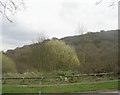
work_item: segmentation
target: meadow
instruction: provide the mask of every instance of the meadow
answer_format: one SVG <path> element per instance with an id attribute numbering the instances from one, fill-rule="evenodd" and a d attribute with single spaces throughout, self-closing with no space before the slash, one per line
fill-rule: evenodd
<path id="1" fill-rule="evenodd" d="M 3 90 L 2 88 L 3 93 L 40 93 L 38 92 L 45 93 L 75 93 L 80 92 L 78 93 L 85 92 L 90 92 L 90 91 L 94 92 L 109 91 L 115 91 L 113 90 L 117 91 L 118 89 L 118 83 L 120 83 L 120 81 L 112 81 L 110 82 L 103 82 L 99 83 L 101 82 L 91 83 L 80 83 L 76 84 L 60 85 L 44 86 L 37 87 L 33 86 L 29 87 L 30 86 L 17 86 L 7 85 L 3 85 Z"/>

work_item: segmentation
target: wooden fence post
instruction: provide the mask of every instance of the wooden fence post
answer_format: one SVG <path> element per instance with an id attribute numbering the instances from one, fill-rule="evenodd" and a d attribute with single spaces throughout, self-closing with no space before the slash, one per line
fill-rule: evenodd
<path id="1" fill-rule="evenodd" d="M 3 84 L 6 84 L 6 78 L 4 76 L 3 80 Z"/>
<path id="2" fill-rule="evenodd" d="M 24 83 L 24 76 L 23 79 L 22 83 Z"/>

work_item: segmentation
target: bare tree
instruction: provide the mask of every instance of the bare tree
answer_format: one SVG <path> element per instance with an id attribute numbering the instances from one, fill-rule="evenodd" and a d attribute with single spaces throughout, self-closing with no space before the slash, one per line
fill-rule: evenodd
<path id="1" fill-rule="evenodd" d="M 37 43 L 40 43 L 50 38 L 47 36 L 49 35 L 45 34 L 45 32 L 42 32 L 38 34 L 37 42 L 38 41 Z"/>
<path id="2" fill-rule="evenodd" d="M 81 35 L 79 34 L 83 34 L 87 32 L 87 27 L 86 29 L 85 25 L 81 24 L 83 25 L 78 24 L 77 29 L 75 32 L 75 33 Z"/>
<path id="3" fill-rule="evenodd" d="M 24 0 L 0 0 L 0 11 L 1 15 L 7 19 L 8 21 L 12 22 L 12 18 L 11 20 L 10 15 L 15 15 L 17 11 L 23 9 L 25 5 Z"/>

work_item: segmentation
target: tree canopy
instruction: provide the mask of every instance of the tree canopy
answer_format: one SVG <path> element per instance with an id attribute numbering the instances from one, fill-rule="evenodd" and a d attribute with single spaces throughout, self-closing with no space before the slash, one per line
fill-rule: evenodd
<path id="1" fill-rule="evenodd" d="M 39 44 L 34 47 L 32 47 L 32 53 L 33 51 L 32 55 L 36 56 L 34 57 L 34 61 L 32 61 L 36 63 L 32 64 L 32 66 L 33 64 L 35 68 L 40 69 L 44 71 L 48 71 L 61 70 L 67 70 L 75 68 L 73 67 L 79 65 L 80 63 L 77 57 L 77 55 L 75 51 L 71 46 L 67 45 L 66 45 L 64 41 L 58 40 L 57 39 L 55 40 L 51 39 L 53 40 L 44 41 L 43 43 Z"/>
<path id="2" fill-rule="evenodd" d="M 60 70 L 66 71 L 69 70 L 76 70 L 76 69 L 80 63 L 78 59 L 77 55 L 74 49 L 74 48 L 69 45 L 65 44 L 65 42 L 61 40 L 56 39 L 52 39 L 50 40 L 46 40 L 42 42 L 36 43 L 32 45 L 28 46 L 26 46 L 23 48 L 19 48 L 14 51 L 9 51 L 13 53 L 9 53 L 12 54 L 8 56 L 11 56 L 13 58 L 16 63 L 18 72 L 35 71 L 40 72 L 44 72 Z"/>

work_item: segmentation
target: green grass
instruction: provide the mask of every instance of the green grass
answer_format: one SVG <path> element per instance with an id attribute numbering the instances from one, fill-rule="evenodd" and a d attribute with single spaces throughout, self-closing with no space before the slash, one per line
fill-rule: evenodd
<path id="1" fill-rule="evenodd" d="M 3 85 L 3 93 L 39 93 L 41 91 L 43 93 L 68 93 L 79 92 L 94 91 L 98 91 L 103 90 L 101 91 L 106 90 L 117 90 L 118 88 L 118 83 L 120 83 L 120 81 L 110 81 L 112 82 L 108 82 L 98 83 L 100 82 L 96 83 L 86 83 L 74 84 L 58 86 L 53 86 L 37 87 L 23 87 L 11 86 Z"/>

